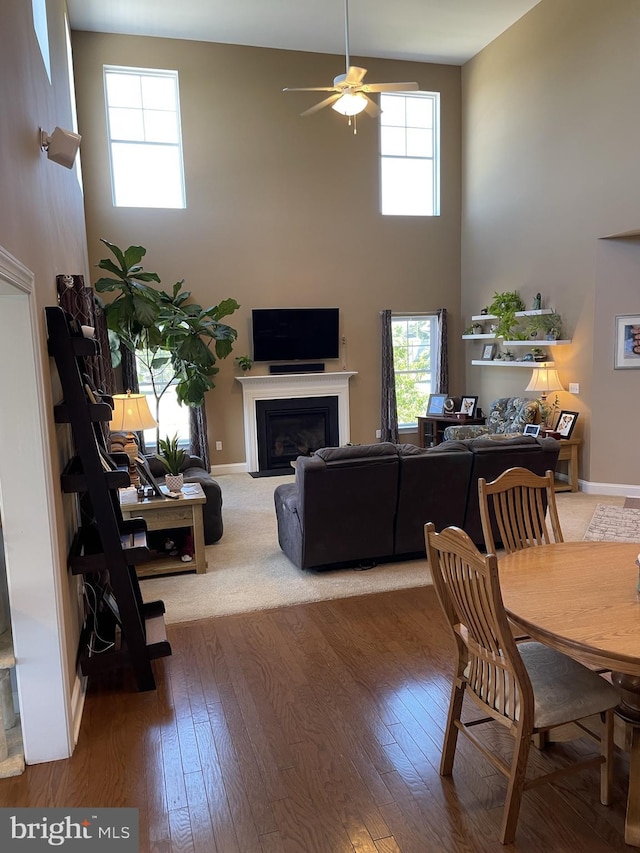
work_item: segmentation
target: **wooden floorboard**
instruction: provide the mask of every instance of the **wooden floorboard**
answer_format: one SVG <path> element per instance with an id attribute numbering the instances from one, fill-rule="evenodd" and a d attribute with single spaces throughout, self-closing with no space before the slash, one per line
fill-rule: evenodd
<path id="1" fill-rule="evenodd" d="M 498 840 L 506 782 L 485 759 L 461 737 L 452 777 L 442 779 L 438 771 L 453 665 L 453 647 L 431 587 L 412 589 L 168 626 L 173 655 L 154 662 L 157 690 L 138 694 L 127 672 L 90 682 L 78 745 L 71 759 L 27 767 L 23 776 L 0 780 L 0 806 L 71 807 L 129 806 L 140 808 L 141 853 L 417 853 L 493 853 L 505 849 Z M 525 793 L 515 844 L 508 848 L 516 853 L 608 853 L 630 849 L 622 840 L 629 766 L 625 754 L 617 754 L 613 804 L 608 809 L 599 803 L 599 773 L 593 769 Z M 542 754 L 532 749 L 531 770 L 536 773 L 594 749 L 590 741 L 554 745 Z M 511 741 L 502 730 L 486 734 L 498 748 L 508 750 Z"/>

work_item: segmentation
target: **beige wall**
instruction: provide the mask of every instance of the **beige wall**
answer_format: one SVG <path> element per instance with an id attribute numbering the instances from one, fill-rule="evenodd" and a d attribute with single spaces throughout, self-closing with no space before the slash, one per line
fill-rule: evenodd
<path id="1" fill-rule="evenodd" d="M 599 237 L 640 228 L 640 170 L 638 166 L 640 45 L 640 9 L 636 0 L 544 0 L 463 68 L 463 157 L 462 304 L 465 320 L 489 302 L 494 291 L 518 290 L 528 304 L 537 291 L 562 314 L 574 345 L 554 350 L 564 384 L 580 382 L 580 395 L 560 394 L 561 407 L 580 412 L 578 427 L 585 440 L 581 477 L 597 484 L 640 484 L 640 461 L 632 431 L 612 427 L 613 416 L 622 412 L 634 423 L 640 415 L 639 371 L 613 369 L 613 331 L 615 315 L 640 311 L 640 240 L 603 242 Z M 483 404 L 500 395 L 522 392 L 529 374 L 521 369 L 467 367 L 467 390 L 479 393 Z M 467 343 L 467 361 L 474 357 L 476 344 Z"/>
<path id="2" fill-rule="evenodd" d="M 384 308 L 407 312 L 446 308 L 451 312 L 453 337 L 459 336 L 460 194 L 460 71 L 459 67 L 364 59 L 368 80 L 417 80 L 423 89 L 442 92 L 442 216 L 435 218 L 382 217 L 378 211 L 378 122 L 362 116 L 355 137 L 342 118 L 329 109 L 304 119 L 298 114 L 323 97 L 322 93 L 282 93 L 283 86 L 325 86 L 343 69 L 343 57 L 214 44 L 76 32 L 73 36 L 80 127 L 83 137 L 89 256 L 93 266 L 105 253 L 98 239 L 102 236 L 123 247 L 135 242 L 148 248 L 144 267 L 158 272 L 166 287 L 183 277 L 199 303 L 209 305 L 229 296 L 237 299 L 242 308 L 228 320 L 240 333 L 234 355 L 250 353 L 249 320 L 252 307 L 338 305 L 347 346 L 347 367 L 359 373 L 351 382 L 351 440 L 360 443 L 374 442 L 379 422 L 379 311 Z M 103 63 L 179 70 L 187 203 L 186 211 L 113 208 L 111 200 L 102 77 Z M 216 388 L 207 398 L 212 465 L 245 461 L 240 385 L 233 379 L 237 373 L 231 358 L 222 364 Z M 457 344 L 451 356 L 452 392 L 460 389 L 463 366 Z M 216 453 L 214 441 L 223 441 L 223 450 Z M 327 364 L 327 369 L 340 369 L 340 361 Z"/>
<path id="3" fill-rule="evenodd" d="M 32 637 L 47 636 L 40 642 L 41 666 L 54 658 L 65 673 L 61 703 L 48 690 L 46 678 L 42 680 L 39 700 L 40 712 L 48 722 L 46 736 L 49 741 L 44 753 L 28 755 L 31 760 L 46 760 L 66 754 L 68 735 L 53 723 L 69 713 L 74 689 L 78 695 L 75 667 L 79 632 L 77 612 L 77 579 L 67 574 L 66 563 L 69 540 L 67 536 L 75 499 L 60 493 L 59 474 L 69 444 L 68 427 L 53 425 L 52 408 L 55 393 L 49 384 L 50 367 L 46 352 L 46 338 L 43 308 L 57 303 L 55 277 L 62 273 L 87 273 L 87 261 L 83 198 L 75 172 L 48 161 L 39 146 L 39 126 L 51 133 L 56 125 L 72 128 L 72 111 L 65 40 L 64 0 L 48 0 L 47 6 L 51 64 L 51 83 L 47 77 L 34 32 L 29 0 L 2 0 L 0 16 L 0 183 L 3 192 L 0 207 L 0 246 L 34 274 L 35 286 L 35 310 L 42 356 L 40 365 L 45 382 L 37 391 L 43 398 L 42 407 L 51 439 L 47 454 L 52 460 L 51 506 L 59 538 L 52 545 L 58 559 L 50 566 L 21 565 L 19 576 L 10 577 L 12 600 L 29 604 L 14 614 L 14 637 L 18 643 L 15 619 L 31 630 Z M 7 554 L 11 556 L 14 543 L 28 529 L 33 537 L 47 537 L 50 521 L 48 512 L 41 514 L 42 496 L 40 491 L 27 517 L 22 519 L 18 529 L 5 529 Z M 1 392 L 0 418 L 19 418 L 24 399 L 8 399 Z M 13 315 L 7 301 L 24 297 L 2 294 L 4 301 L 0 307 L 0 335 L 13 335 L 16 329 L 2 325 Z M 0 512 L 6 513 L 19 484 L 0 480 Z M 40 664 L 26 651 L 28 643 L 23 646 L 25 658 L 22 673 Z M 0 393 L 13 367 L 5 359 L 0 376 Z M 33 708 L 23 708 L 23 730 L 34 718 Z M 30 459 L 37 458 L 39 447 L 32 447 Z M 25 732 L 25 741 L 32 741 L 31 732 Z M 46 583 L 38 581 L 45 573 Z"/>

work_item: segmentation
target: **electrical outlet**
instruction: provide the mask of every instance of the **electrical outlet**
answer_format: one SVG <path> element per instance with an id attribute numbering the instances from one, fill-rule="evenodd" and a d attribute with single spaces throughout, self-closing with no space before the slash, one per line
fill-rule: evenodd
<path id="1" fill-rule="evenodd" d="M 569 383 L 569 392 L 573 394 L 579 394 L 580 392 L 580 388 L 579 383 Z"/>
<path id="2" fill-rule="evenodd" d="M 216 441 L 215 443 L 215 447 L 216 451 L 221 451 L 222 449 L 222 441 Z"/>
<path id="3" fill-rule="evenodd" d="M 381 437 L 381 429 L 377 429 L 375 434 L 376 438 L 380 439 Z"/>

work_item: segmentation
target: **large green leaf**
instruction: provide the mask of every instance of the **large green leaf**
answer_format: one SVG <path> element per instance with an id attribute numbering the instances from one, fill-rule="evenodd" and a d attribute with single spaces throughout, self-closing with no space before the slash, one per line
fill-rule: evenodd
<path id="1" fill-rule="evenodd" d="M 134 266 L 139 265 L 141 260 L 146 254 L 146 248 L 139 246 L 129 246 L 125 251 L 122 261 L 123 265 L 126 270 L 131 270 Z"/>

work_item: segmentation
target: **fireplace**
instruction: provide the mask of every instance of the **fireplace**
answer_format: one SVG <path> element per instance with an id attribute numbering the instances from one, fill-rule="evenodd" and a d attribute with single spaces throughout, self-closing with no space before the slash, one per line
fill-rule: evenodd
<path id="1" fill-rule="evenodd" d="M 330 404 L 338 424 L 330 425 L 328 437 L 317 446 L 344 445 L 350 441 L 349 396 L 349 380 L 356 375 L 355 371 L 342 371 L 300 374 L 237 376 L 237 381 L 242 385 L 246 464 L 246 471 L 257 472 L 263 467 L 259 458 L 258 435 L 258 410 L 265 401 L 274 409 L 273 404 L 285 401 L 284 409 L 275 409 L 274 429 L 279 419 L 288 421 L 287 409 L 292 410 L 292 405 L 302 401 L 303 407 L 308 406 L 309 399 L 322 401 L 322 406 L 326 406 L 329 399 L 335 400 Z M 281 457 L 285 465 L 279 470 L 283 473 L 293 472 L 289 462 L 301 454 L 290 434 L 284 441 Z M 313 433 L 319 429 L 317 422 L 309 427 Z M 290 430 L 292 423 L 281 424 Z M 299 413 L 294 410 L 293 416 L 298 417 Z"/>
<path id="2" fill-rule="evenodd" d="M 296 398 L 256 401 L 256 415 L 258 450 L 258 468 L 260 473 L 292 473 L 290 463 L 301 455 L 310 455 L 317 449 L 327 446 L 337 446 L 339 442 L 338 419 L 338 398 L 334 396 Z"/>

